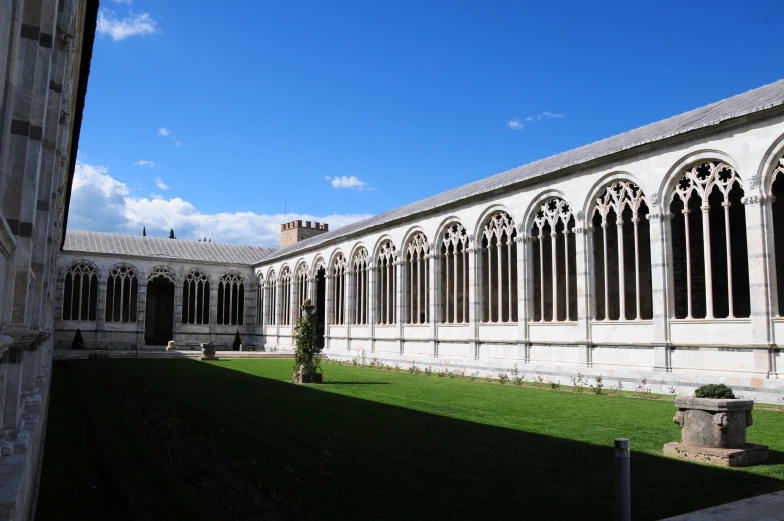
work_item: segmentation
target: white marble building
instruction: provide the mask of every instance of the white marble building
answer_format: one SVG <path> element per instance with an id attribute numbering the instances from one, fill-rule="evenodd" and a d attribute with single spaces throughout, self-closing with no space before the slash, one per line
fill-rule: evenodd
<path id="1" fill-rule="evenodd" d="M 777 279 L 777 267 L 784 262 L 784 202 L 775 198 L 783 187 L 784 155 L 784 80 L 732 98 L 485 179 L 279 250 L 254 267 L 264 297 L 263 342 L 287 347 L 298 294 L 304 290 L 322 308 L 327 326 L 325 340 L 329 357 L 352 358 L 362 352 L 385 363 L 428 365 L 507 373 L 516 363 L 522 373 L 565 382 L 577 372 L 637 386 L 644 377 L 653 391 L 685 390 L 702 382 L 725 381 L 741 394 L 772 402 L 784 398 L 779 342 L 784 343 L 784 282 Z M 325 291 L 318 292 L 320 279 L 326 279 Z"/>
<path id="2" fill-rule="evenodd" d="M 96 25 L 98 2 L 94 0 L 0 0 L 0 520 L 29 520 L 34 506 L 48 406 L 54 322 L 53 305 L 57 255 L 63 242 Z"/>
<path id="3" fill-rule="evenodd" d="M 666 392 L 671 386 L 683 392 L 704 382 L 727 382 L 742 395 L 774 403 L 784 397 L 779 342 L 784 343 L 784 278 L 777 280 L 777 266 L 784 264 L 784 199 L 775 199 L 784 186 L 784 80 L 732 98 L 490 177 L 274 251 L 255 248 L 249 258 L 212 256 L 210 249 L 239 247 L 182 241 L 191 251 L 161 255 L 150 241 L 181 242 L 156 239 L 70 232 L 59 261 L 58 302 L 55 307 L 58 345 L 69 346 L 77 326 L 94 347 L 163 342 L 167 333 L 184 346 L 210 340 L 227 346 L 238 330 L 245 344 L 290 350 L 291 334 L 303 298 L 312 298 L 325 325 L 325 347 L 329 357 L 349 359 L 360 356 L 403 367 L 412 363 L 487 373 L 509 372 L 514 365 L 529 378 L 537 376 L 566 383 L 578 372 L 635 388 L 644 377 L 653 391 Z M 152 335 L 149 285 L 156 277 L 169 283 L 173 312 L 165 315 L 172 328 Z M 132 296 L 118 309 L 115 296 L 127 286 Z M 92 289 L 74 297 L 75 277 Z M 121 282 L 130 273 L 139 287 Z"/>

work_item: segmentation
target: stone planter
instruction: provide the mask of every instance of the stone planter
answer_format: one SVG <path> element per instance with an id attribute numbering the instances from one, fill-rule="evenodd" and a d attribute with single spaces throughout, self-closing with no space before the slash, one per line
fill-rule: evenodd
<path id="1" fill-rule="evenodd" d="M 307 366 L 303 364 L 300 368 L 300 371 L 294 375 L 294 383 L 323 383 L 323 375 L 317 372 L 313 366 Z"/>
<path id="2" fill-rule="evenodd" d="M 201 360 L 218 360 L 218 357 L 215 356 L 216 348 L 215 344 L 211 343 L 202 343 L 201 345 L 202 355 Z"/>
<path id="3" fill-rule="evenodd" d="M 750 400 L 698 398 L 694 397 L 677 397 L 675 403 L 677 411 L 672 421 L 682 428 L 682 441 L 669 443 L 663 447 L 666 455 L 721 465 L 735 467 L 755 465 L 767 460 L 769 455 L 767 446 L 750 444 L 746 444 L 746 428 L 752 425 L 752 411 L 754 402 Z"/>

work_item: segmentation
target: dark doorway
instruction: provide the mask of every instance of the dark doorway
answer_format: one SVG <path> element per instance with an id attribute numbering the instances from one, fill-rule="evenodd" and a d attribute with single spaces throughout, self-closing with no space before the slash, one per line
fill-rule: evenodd
<path id="1" fill-rule="evenodd" d="M 318 269 L 316 276 L 316 316 L 318 321 L 320 332 L 319 338 L 320 346 L 323 348 L 325 344 L 324 339 L 325 315 L 326 293 L 326 270 L 322 267 Z"/>
<path id="2" fill-rule="evenodd" d="M 147 289 L 145 331 L 145 345 L 166 345 L 173 337 L 174 299 L 174 283 L 163 275 L 159 275 L 148 281 Z"/>

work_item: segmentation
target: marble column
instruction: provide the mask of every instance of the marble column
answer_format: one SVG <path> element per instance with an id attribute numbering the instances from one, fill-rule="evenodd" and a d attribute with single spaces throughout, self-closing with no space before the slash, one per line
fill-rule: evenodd
<path id="1" fill-rule="evenodd" d="M 431 244 L 430 251 L 426 257 L 429 260 L 428 265 L 428 271 L 429 283 L 427 289 L 429 295 L 428 310 L 429 317 L 428 324 L 430 343 L 430 352 L 434 358 L 438 358 L 437 322 L 441 312 L 441 305 L 439 291 L 438 291 L 441 280 L 441 267 L 439 255 L 435 254 L 435 244 Z"/>
<path id="2" fill-rule="evenodd" d="M 669 329 L 668 325 L 671 314 L 671 299 L 667 290 L 669 286 L 668 282 L 671 278 L 669 266 L 671 265 L 672 256 L 669 236 L 670 232 L 668 216 L 654 204 L 656 200 L 651 197 L 651 205 L 650 212 L 646 217 L 649 223 L 650 235 L 651 275 L 653 324 L 654 368 L 659 371 L 671 371 Z"/>
<path id="3" fill-rule="evenodd" d="M 771 374 L 773 350 L 771 319 L 771 310 L 769 304 L 769 287 L 766 272 L 767 257 L 764 245 L 765 241 L 764 196 L 751 195 L 741 199 L 745 209 L 747 242 L 749 265 L 749 278 L 751 322 L 751 336 L 749 344 L 753 349 L 753 372 L 758 373 L 767 377 Z"/>
<path id="4" fill-rule="evenodd" d="M 592 362 L 591 355 L 591 321 L 595 312 L 595 280 L 593 275 L 595 269 L 592 242 L 593 235 L 591 227 L 586 227 L 584 214 L 580 212 L 576 217 L 576 225 L 573 231 L 575 238 L 576 291 L 577 319 L 577 344 L 579 349 L 578 358 L 580 364 L 590 366 Z"/>

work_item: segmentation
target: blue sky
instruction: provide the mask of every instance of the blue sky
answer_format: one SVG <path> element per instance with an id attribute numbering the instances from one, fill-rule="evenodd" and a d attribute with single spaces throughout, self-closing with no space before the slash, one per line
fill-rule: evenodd
<path id="1" fill-rule="evenodd" d="M 179 238 L 211 237 L 213 241 L 276 245 L 285 202 L 290 218 L 305 217 L 341 225 L 566 150 L 740 93 L 782 78 L 780 10 L 775 2 L 656 2 L 646 6 L 630 2 L 264 2 L 247 0 L 217 4 L 201 0 L 103 0 L 92 62 L 69 227 L 138 234 L 145 224 L 150 235 L 165 236 L 173 226 Z"/>

